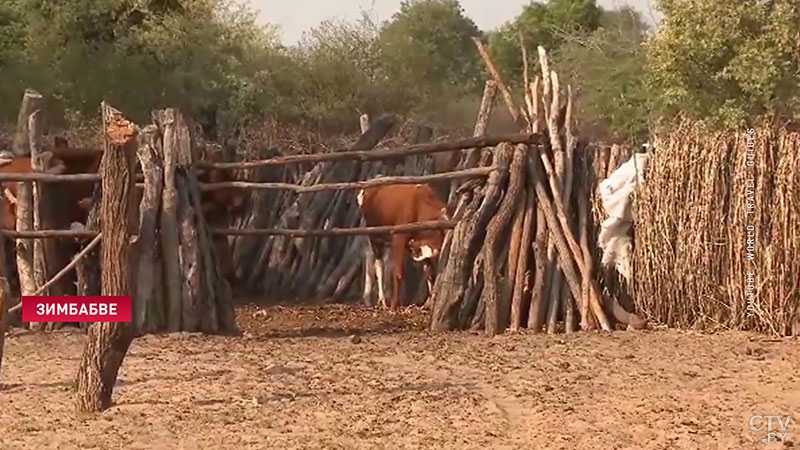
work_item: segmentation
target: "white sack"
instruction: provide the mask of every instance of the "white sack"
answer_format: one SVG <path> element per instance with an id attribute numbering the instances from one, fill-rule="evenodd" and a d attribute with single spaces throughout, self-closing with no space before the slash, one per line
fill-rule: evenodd
<path id="1" fill-rule="evenodd" d="M 629 232 L 632 226 L 632 194 L 636 188 L 637 178 L 639 182 L 643 182 L 643 175 L 651 154 L 639 153 L 633 155 L 630 159 L 613 172 L 609 177 L 600 183 L 598 188 L 602 203 L 608 218 L 602 222 L 598 239 L 598 243 L 603 252 L 601 264 L 605 266 L 613 265 L 617 271 L 621 275 L 629 282 L 631 281 L 632 253 L 632 238 Z"/>

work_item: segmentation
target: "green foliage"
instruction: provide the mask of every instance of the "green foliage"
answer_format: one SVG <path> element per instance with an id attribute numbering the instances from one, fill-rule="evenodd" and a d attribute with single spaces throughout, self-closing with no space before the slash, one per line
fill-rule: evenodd
<path id="1" fill-rule="evenodd" d="M 28 86 L 45 94 L 67 117 L 77 122 L 96 116 L 98 103 L 107 99 L 135 120 L 146 120 L 151 109 L 175 105 L 193 116 L 213 113 L 227 131 L 240 120 L 269 114 L 283 121 L 338 127 L 342 124 L 354 125 L 357 112 L 429 113 L 437 109 L 447 109 L 441 98 L 460 106 L 464 96 L 479 89 L 482 82 L 481 68 L 471 38 L 482 34 L 454 0 L 419 0 L 404 3 L 393 19 L 379 28 L 365 19 L 357 23 L 324 22 L 310 31 L 299 45 L 289 48 L 280 46 L 272 29 L 257 26 L 250 11 L 226 0 L 80 0 L 60 2 L 41 0 L 9 0 L 0 6 L 0 117 L 13 121 L 23 91 Z"/>
<path id="2" fill-rule="evenodd" d="M 490 36 L 490 48 L 500 70 L 513 79 L 520 79 L 522 72 L 522 60 L 519 43 L 520 32 L 527 47 L 533 49 L 541 45 L 552 54 L 556 54 L 561 45 L 577 36 L 585 35 L 598 28 L 603 11 L 594 0 L 551 0 L 546 3 L 531 2 L 523 8 L 522 13 Z M 535 55 L 531 55 L 531 60 L 535 59 Z"/>
<path id="3" fill-rule="evenodd" d="M 0 120 L 13 121 L 25 87 L 42 91 L 73 125 L 96 117 L 99 103 L 107 99 L 137 121 L 146 121 L 152 109 L 175 105 L 195 117 L 214 115 L 225 133 L 239 122 L 268 117 L 324 131 L 355 131 L 358 113 L 373 115 L 388 111 L 444 125 L 471 125 L 486 76 L 472 39 L 486 39 L 500 71 L 518 95 L 522 69 L 518 32 L 522 34 L 530 55 L 531 70 L 536 73 L 537 45 L 545 46 L 562 79 L 562 87 L 571 86 L 577 95 L 577 115 L 583 129 L 590 128 L 595 135 L 637 140 L 647 134 L 649 118 L 661 116 L 667 119 L 679 113 L 737 127 L 764 114 L 799 115 L 800 42 L 796 25 L 800 22 L 800 1 L 765 2 L 760 0 L 661 0 L 658 7 L 666 15 L 657 34 L 649 38 L 641 17 L 629 8 L 606 12 L 593 0 L 554 0 L 528 3 L 519 16 L 486 35 L 464 13 L 457 0 L 405 0 L 391 20 L 377 26 L 365 18 L 355 23 L 327 21 L 310 30 L 298 46 L 281 47 L 272 28 L 256 25 L 253 13 L 234 0 L 0 0 Z"/>
<path id="4" fill-rule="evenodd" d="M 254 83 L 267 68 L 275 41 L 270 31 L 259 28 L 248 11 L 234 9 L 219 0 L 195 0 L 179 2 L 134 0 L 79 0 L 68 2 L 53 2 L 41 0 L 14 0 L 12 24 L 3 28 L 2 36 L 22 36 L 14 41 L 21 43 L 14 51 L 16 58 L 10 61 L 8 72 L 3 72 L 2 98 L 9 100 L 0 112 L 4 117 L 13 117 L 24 87 L 31 87 L 56 100 L 68 117 L 88 117 L 95 115 L 100 101 L 108 100 L 137 120 L 145 120 L 151 109 L 171 105 L 181 107 L 192 113 L 211 104 L 225 110 L 243 112 L 256 106 L 249 101 L 258 93 Z"/>
<path id="5" fill-rule="evenodd" d="M 301 117 L 323 126 L 357 125 L 353 118 L 360 112 L 374 114 L 389 111 L 403 115 L 414 114 L 419 117 L 452 116 L 451 109 L 458 109 L 465 97 L 479 90 L 482 83 L 482 71 L 472 38 L 482 36 L 477 26 L 464 15 L 456 0 L 417 0 L 404 3 L 391 20 L 379 27 L 364 17 L 356 24 L 328 21 L 310 30 L 292 54 L 302 65 L 302 72 L 297 79 L 299 113 Z"/>
<path id="6" fill-rule="evenodd" d="M 588 128 L 628 140 L 638 140 L 646 138 L 648 131 L 648 117 L 652 93 L 647 85 L 647 75 L 645 69 L 646 56 L 642 46 L 647 28 L 638 13 L 631 8 L 624 8 L 619 10 L 605 12 L 599 28 L 586 37 L 568 42 L 560 48 L 556 66 L 558 71 L 576 90 L 578 119 Z"/>
<path id="7" fill-rule="evenodd" d="M 318 123 L 325 122 L 346 122 L 357 126 L 355 119 L 359 111 L 371 113 L 380 100 L 379 84 L 381 69 L 377 40 L 378 30 L 365 16 L 362 20 L 355 24 L 327 21 L 309 31 L 293 54 L 296 61 L 300 61 L 303 67 L 298 70 L 297 100 L 299 116 Z"/>
<path id="8" fill-rule="evenodd" d="M 399 89 L 408 94 L 407 100 L 409 109 L 428 110 L 441 101 L 443 96 L 461 96 L 469 92 L 474 92 L 482 86 L 482 70 L 472 38 L 479 38 L 483 35 L 473 21 L 465 16 L 458 0 L 406 0 L 401 5 L 400 11 L 393 16 L 392 20 L 382 27 L 378 40 L 385 75 L 395 89 Z"/>
<path id="9" fill-rule="evenodd" d="M 659 31 L 648 43 L 648 55 L 653 87 L 660 92 L 658 110 L 666 119 L 680 113 L 696 119 L 707 119 L 712 123 L 727 127 L 741 127 L 756 120 L 759 116 L 775 114 L 798 117 L 800 109 L 800 89 L 797 84 L 800 73 L 800 42 L 797 32 L 800 21 L 800 3 L 796 1 L 767 2 L 756 0 L 661 0 L 658 7 L 666 15 Z"/>

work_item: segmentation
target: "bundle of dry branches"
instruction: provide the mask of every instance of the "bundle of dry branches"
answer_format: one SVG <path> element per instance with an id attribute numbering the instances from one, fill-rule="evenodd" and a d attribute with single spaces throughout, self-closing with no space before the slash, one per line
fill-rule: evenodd
<path id="1" fill-rule="evenodd" d="M 614 320 L 635 329 L 646 327 L 646 321 L 622 308 L 616 298 L 604 296 L 593 270 L 597 256 L 592 250 L 593 222 L 589 221 L 589 196 L 594 188 L 595 178 L 586 176 L 592 169 L 593 162 L 585 145 L 578 142 L 573 123 L 574 100 L 570 87 L 566 87 L 566 102 L 556 72 L 550 69 L 545 49 L 538 47 L 541 76 L 530 82 L 527 51 L 521 39 L 525 109 L 519 108 L 483 44 L 475 38 L 475 43 L 492 79 L 486 90 L 498 89 L 510 114 L 524 132 L 544 132 L 547 137 L 541 145 L 518 146 L 509 166 L 511 148 L 500 145 L 495 151 L 493 164 L 497 170 L 483 190 L 480 184 L 471 190 L 462 191 L 457 212 L 464 217 L 446 241 L 450 246 L 441 256 L 446 259 L 434 289 L 431 329 L 483 328 L 488 335 L 493 335 L 508 327 L 515 331 L 525 325 L 536 332 L 544 325 L 549 333 L 557 332 L 559 320 L 567 332 L 574 331 L 579 323 L 584 330 L 594 328 L 596 320 L 604 330 L 610 330 L 613 324 L 605 314 L 610 314 Z"/>

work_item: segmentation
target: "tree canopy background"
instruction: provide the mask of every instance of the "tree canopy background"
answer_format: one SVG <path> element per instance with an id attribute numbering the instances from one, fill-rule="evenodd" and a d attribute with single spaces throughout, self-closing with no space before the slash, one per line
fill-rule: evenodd
<path id="1" fill-rule="evenodd" d="M 282 46 L 274 26 L 258 26 L 253 12 L 226 0 L 5 0 L 0 3 L 0 121 L 14 122 L 24 88 L 33 88 L 46 95 L 68 127 L 96 119 L 99 102 L 107 100 L 137 120 L 146 121 L 150 110 L 175 105 L 195 117 L 214 117 L 225 134 L 241 123 L 271 118 L 285 124 L 332 134 L 357 131 L 356 114 L 390 112 L 448 127 L 471 127 L 486 75 L 471 38 L 477 37 L 487 43 L 506 80 L 519 91 L 522 69 L 518 37 L 521 33 L 529 52 L 532 73 L 538 73 L 535 46 L 544 45 L 563 79 L 577 92 L 577 119 L 598 138 L 625 140 L 646 139 L 652 124 L 682 114 L 723 126 L 740 126 L 765 115 L 798 116 L 800 49 L 800 0 L 659 0 L 656 5 L 665 15 L 657 30 L 649 30 L 641 16 L 632 9 L 605 10 L 593 0 L 553 0 L 531 3 L 497 30 L 480 30 L 455 0 L 406 0 L 391 19 L 378 25 L 365 17 L 354 23 L 327 21 L 309 30 L 298 46 Z"/>

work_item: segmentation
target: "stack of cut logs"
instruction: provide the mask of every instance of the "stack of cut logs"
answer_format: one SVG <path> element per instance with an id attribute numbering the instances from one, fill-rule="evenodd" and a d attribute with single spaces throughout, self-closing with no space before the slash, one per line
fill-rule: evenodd
<path id="1" fill-rule="evenodd" d="M 560 318 L 566 332 L 573 332 L 580 323 L 581 329 L 594 329 L 597 322 L 605 330 L 612 330 L 613 323 L 607 315 L 630 328 L 643 328 L 647 321 L 625 311 L 613 298 L 604 298 L 593 273 L 594 252 L 590 243 L 590 200 L 591 180 L 573 174 L 589 174 L 591 162 L 585 147 L 579 147 L 573 124 L 574 99 L 569 86 L 564 103 L 557 73 L 549 68 L 546 52 L 542 47 L 538 48 L 541 75 L 530 81 L 527 51 L 521 41 L 523 67 L 525 108 L 518 107 L 483 44 L 475 38 L 475 43 L 492 79 L 487 84 L 475 133 L 484 133 L 495 91 L 499 90 L 508 111 L 521 130 L 546 134 L 543 145 L 500 145 L 492 151 L 484 150 L 480 158 L 468 154 L 462 160 L 462 166 L 491 164 L 508 170 L 494 173 L 488 180 L 488 185 L 462 190 L 459 195 L 455 218 L 464 218 L 448 236 L 441 269 L 433 294 L 432 330 L 461 328 L 484 329 L 487 334 L 494 335 L 507 327 L 514 331 L 524 327 L 537 331 L 544 325 L 549 333 L 556 332 Z"/>

